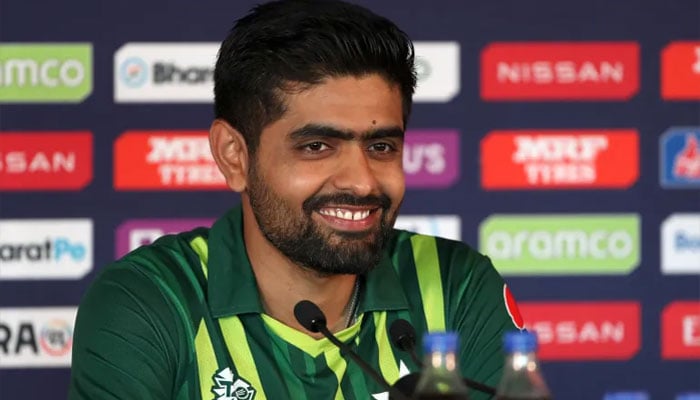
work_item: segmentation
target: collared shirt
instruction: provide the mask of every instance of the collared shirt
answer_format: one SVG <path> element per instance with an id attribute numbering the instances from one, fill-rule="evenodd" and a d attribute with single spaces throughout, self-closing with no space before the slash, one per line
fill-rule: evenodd
<path id="1" fill-rule="evenodd" d="M 235 207 L 211 227 L 163 237 L 150 245 L 141 247 L 104 269 L 91 285 L 79 308 L 74 335 L 70 399 L 302 399 L 387 399 L 387 391 L 347 358 L 327 339 L 317 339 L 283 324 L 264 313 L 254 274 L 244 246 L 241 207 Z M 488 259 L 463 243 L 396 230 L 385 249 L 381 262 L 362 278 L 356 322 L 336 335 L 392 384 L 407 373 L 420 371 L 408 353 L 399 349 L 390 339 L 389 328 L 396 319 L 405 319 L 415 327 L 419 340 L 425 332 L 451 330 L 460 333 L 460 372 L 471 379 L 496 386 L 502 368 L 501 337 L 506 330 L 516 329 L 506 299 L 506 286 Z M 489 398 L 473 391 L 471 399 Z"/>

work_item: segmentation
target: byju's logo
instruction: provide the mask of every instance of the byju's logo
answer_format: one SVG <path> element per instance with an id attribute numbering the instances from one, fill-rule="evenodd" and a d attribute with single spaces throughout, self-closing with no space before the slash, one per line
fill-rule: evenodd
<path id="1" fill-rule="evenodd" d="M 685 128 L 677 127 L 668 129 L 661 137 L 660 148 L 661 186 L 669 188 L 700 188 L 700 127 L 689 127 Z"/>
<path id="2" fill-rule="evenodd" d="M 79 102 L 85 99 L 92 91 L 92 45 L 81 43 L 69 44 L 24 43 L 20 44 L 0 44 L 0 103 L 53 102 Z"/>
<path id="3" fill-rule="evenodd" d="M 115 248 L 116 252 L 115 257 L 119 258 L 131 251 L 141 246 L 150 244 L 164 235 L 178 233 L 190 230 L 199 227 L 209 227 L 213 224 L 214 219 L 186 219 L 138 219 L 126 221 L 119 226 L 116 231 L 116 244 Z"/>
<path id="4" fill-rule="evenodd" d="M 637 214 L 595 214 L 501 215 L 495 214 L 483 221 L 480 226 L 480 251 L 491 257 L 497 270 L 504 275 L 566 275 L 587 274 L 596 275 L 619 274 L 630 274 L 639 264 L 640 219 Z"/>
<path id="5" fill-rule="evenodd" d="M 661 269 L 664 274 L 696 274 L 700 273 L 700 214 L 686 213 L 676 213 L 667 218 L 662 224 L 661 229 Z"/>
<path id="6" fill-rule="evenodd" d="M 79 279 L 88 273 L 92 267 L 93 259 L 93 231 L 92 220 L 85 219 L 55 220 L 0 220 L 0 279 L 12 280 L 23 279 Z"/>

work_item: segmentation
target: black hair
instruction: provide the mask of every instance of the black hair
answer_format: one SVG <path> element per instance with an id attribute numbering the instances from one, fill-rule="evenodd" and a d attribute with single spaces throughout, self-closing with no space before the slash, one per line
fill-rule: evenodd
<path id="1" fill-rule="evenodd" d="M 285 111 L 284 94 L 320 83 L 327 77 L 360 76 L 376 73 L 399 88 L 402 96 L 404 127 L 410 114 L 416 80 L 413 45 L 407 35 L 392 22 L 360 6 L 334 0 L 279 0 L 255 6 L 249 14 L 238 20 L 221 45 L 214 73 L 215 114 L 239 131 L 245 139 L 250 153 L 254 154 L 258 146 L 260 133 L 266 125 L 281 118 Z"/>

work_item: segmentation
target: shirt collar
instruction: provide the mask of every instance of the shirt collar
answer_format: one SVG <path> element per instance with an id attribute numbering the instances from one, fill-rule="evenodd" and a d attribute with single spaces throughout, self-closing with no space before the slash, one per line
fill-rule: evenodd
<path id="1" fill-rule="evenodd" d="M 243 226 L 242 209 L 240 205 L 229 211 L 214 223 L 209 233 L 208 246 L 208 291 L 209 305 L 212 315 L 216 318 L 247 313 L 264 313 L 254 275 L 247 254 L 243 237 Z M 358 306 L 358 313 L 370 311 L 408 309 L 408 304 L 397 274 L 388 253 L 393 246 L 393 241 L 385 251 L 379 265 L 368 273 L 361 288 L 360 300 Z"/>

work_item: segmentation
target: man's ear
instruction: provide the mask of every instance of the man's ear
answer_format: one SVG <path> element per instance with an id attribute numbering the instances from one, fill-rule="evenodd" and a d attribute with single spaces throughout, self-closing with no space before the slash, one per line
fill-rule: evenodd
<path id="1" fill-rule="evenodd" d="M 209 138 L 211 151 L 215 161 L 226 180 L 228 186 L 234 191 L 239 193 L 245 190 L 247 186 L 247 175 L 249 159 L 246 142 L 241 133 L 224 120 L 220 119 L 215 119 L 212 123 L 209 132 Z"/>

